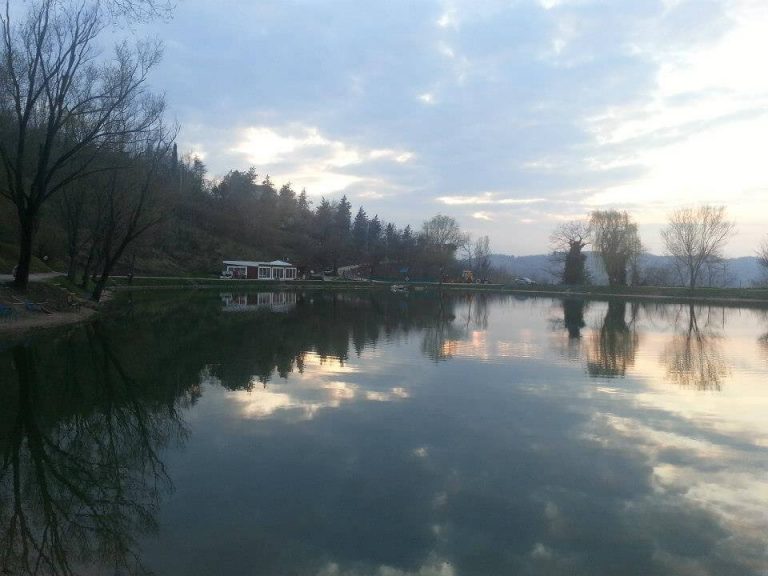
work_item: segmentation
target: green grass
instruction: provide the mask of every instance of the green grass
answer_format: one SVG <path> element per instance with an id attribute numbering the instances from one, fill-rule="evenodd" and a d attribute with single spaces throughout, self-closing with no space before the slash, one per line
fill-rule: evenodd
<path id="1" fill-rule="evenodd" d="M 527 286 L 492 284 L 444 284 L 421 282 L 411 282 L 408 286 L 432 289 L 528 294 L 532 295 L 577 296 L 592 298 L 605 298 L 618 297 L 686 301 L 705 301 L 725 303 L 760 302 L 768 303 L 768 288 L 699 288 L 693 291 L 682 287 L 659 287 L 645 286 L 625 287 L 534 285 Z M 131 289 L 171 287 L 178 288 L 249 289 L 274 287 L 298 287 L 330 289 L 353 289 L 386 288 L 397 282 L 385 283 L 377 283 L 338 281 L 325 282 L 315 281 L 294 281 L 282 282 L 251 280 L 220 280 L 213 278 L 173 278 L 153 277 L 151 278 L 134 278 Z M 117 278 L 110 281 L 110 286 L 127 287 L 127 278 Z"/>
<path id="2" fill-rule="evenodd" d="M 301 281 L 303 280 L 277 282 L 269 280 L 224 280 L 208 277 L 173 277 L 169 278 L 159 277 L 135 277 L 130 285 L 126 277 L 116 277 L 109 280 L 109 286 L 140 289 L 145 288 L 171 287 L 208 288 L 221 288 L 225 289 L 240 288 L 258 288 L 294 286 L 325 288 L 355 288 L 388 287 L 388 284 L 370 284 L 366 282 L 338 281 Z"/>
<path id="3" fill-rule="evenodd" d="M 5 274 L 11 274 L 14 267 L 17 265 L 19 252 L 17 245 L 0 242 L 0 273 Z M 35 273 L 48 272 L 52 270 L 44 263 L 33 255 L 31 263 L 31 272 Z"/>

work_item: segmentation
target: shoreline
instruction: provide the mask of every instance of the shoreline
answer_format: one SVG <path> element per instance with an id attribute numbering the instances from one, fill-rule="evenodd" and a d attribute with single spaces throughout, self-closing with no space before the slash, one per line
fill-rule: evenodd
<path id="1" fill-rule="evenodd" d="M 687 288 L 631 287 L 611 290 L 606 287 L 515 286 L 498 284 L 478 284 L 411 282 L 406 285 L 413 291 L 420 293 L 430 291 L 474 292 L 529 297 L 551 297 L 565 299 L 611 300 L 616 299 L 639 300 L 664 304 L 683 303 L 748 308 L 768 308 L 768 288 L 704 288 L 691 293 Z M 141 292 L 183 290 L 261 290 L 265 289 L 282 290 L 388 290 L 399 282 L 393 281 L 289 281 L 276 282 L 253 280 L 224 280 L 205 278 L 181 278 L 155 277 L 135 278 L 131 285 L 121 283 L 119 276 L 105 293 L 102 303 L 109 301 L 120 292 Z M 45 315 L 27 316 L 0 322 L 0 339 L 23 337 L 36 332 L 78 324 L 92 320 L 99 314 L 100 308 L 84 305 L 77 311 L 57 311 Z"/>
<path id="2" fill-rule="evenodd" d="M 71 289 L 56 282 L 61 273 L 43 276 L 39 275 L 32 277 L 27 291 L 19 292 L 8 284 L 0 284 L 0 302 L 6 310 L 10 308 L 12 312 L 0 318 L 0 341 L 25 337 L 35 333 L 79 324 L 93 320 L 101 310 L 100 304 L 93 303 Z M 105 291 L 102 303 L 110 300 L 111 292 Z M 28 302 L 37 306 L 32 308 L 25 306 Z"/>
<path id="3" fill-rule="evenodd" d="M 29 316 L 18 319 L 0 322 L 0 339 L 9 336 L 14 337 L 25 336 L 31 333 L 72 325 L 76 325 L 91 320 L 98 314 L 98 310 L 87 307 L 83 307 L 78 311 L 54 312 L 40 316 Z"/>
<path id="4" fill-rule="evenodd" d="M 478 284 L 419 282 L 410 282 L 404 285 L 413 290 L 438 290 L 482 292 L 531 296 L 543 296 L 563 298 L 610 299 L 629 299 L 670 303 L 689 303 L 712 304 L 727 306 L 747 306 L 768 307 L 768 288 L 701 288 L 691 292 L 688 288 L 643 286 L 614 289 L 605 286 L 587 287 L 545 286 L 519 286 L 503 284 Z M 302 281 L 224 280 L 205 278 L 178 278 L 147 277 L 135 278 L 131 286 L 117 282 L 110 287 L 117 292 L 163 290 L 185 290 L 190 289 L 212 290 L 216 289 L 231 291 L 239 288 L 245 290 L 273 289 L 278 290 L 305 289 L 332 290 L 376 290 L 387 289 L 404 282 L 379 280 L 369 281 Z"/>

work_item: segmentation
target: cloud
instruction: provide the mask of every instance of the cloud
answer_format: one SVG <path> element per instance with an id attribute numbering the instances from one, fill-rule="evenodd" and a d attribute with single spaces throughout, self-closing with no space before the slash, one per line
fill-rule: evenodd
<path id="1" fill-rule="evenodd" d="M 477 211 L 472 214 L 472 217 L 475 219 L 487 221 L 491 221 L 494 219 L 492 215 L 488 212 L 482 211 Z"/>
<path id="2" fill-rule="evenodd" d="M 437 198 L 437 201 L 446 205 L 488 205 L 492 204 L 501 205 L 526 205 L 539 203 L 547 201 L 543 198 L 522 198 L 500 197 L 497 193 L 489 192 L 484 193 L 472 196 L 442 196 Z"/>
<path id="3" fill-rule="evenodd" d="M 417 99 L 423 103 L 430 105 L 435 104 L 436 100 L 434 94 L 430 92 L 426 92 L 418 95 Z"/>
<path id="4" fill-rule="evenodd" d="M 253 3 L 226 14 L 203 0 L 189 0 L 180 6 L 174 20 L 156 31 L 168 40 L 168 52 L 157 76 L 182 124 L 181 149 L 205 150 L 206 162 L 217 175 L 252 161 L 278 179 L 302 179 L 310 193 L 319 194 L 377 192 L 365 206 L 402 225 L 429 218 L 435 198 L 480 198 L 463 206 L 494 205 L 482 197 L 489 190 L 510 190 L 496 199 L 536 198 L 546 200 L 551 212 L 585 212 L 598 205 L 632 208 L 639 220 L 659 226 L 665 210 L 644 200 L 648 197 L 661 198 L 666 205 L 686 204 L 701 189 L 705 198 L 728 199 L 735 214 L 744 214 L 751 231 L 733 243 L 734 250 L 747 254 L 760 242 L 753 220 L 767 208 L 764 200 L 755 200 L 755 190 L 768 188 L 756 150 L 765 148 L 763 113 L 768 107 L 768 76 L 759 74 L 767 47 L 768 4 L 757 0 L 666 1 L 662 2 L 562 0 L 527 2 L 450 0 L 390 5 L 306 3 Z M 499 227 L 493 239 L 499 250 L 517 253 L 541 252 L 546 220 L 530 226 L 535 242 Z M 473 211 L 461 212 L 461 200 L 441 202 L 456 209 L 455 215 L 471 223 Z M 212 48 L 201 55 L 195 48 L 200 43 Z M 564 206 L 564 197 L 578 203 Z M 216 20 L 216 27 L 199 24 Z"/>
<path id="5" fill-rule="evenodd" d="M 281 127 L 254 126 L 241 129 L 235 145 L 230 148 L 231 153 L 241 156 L 251 165 L 278 178 L 291 182 L 299 188 L 306 187 L 309 193 L 317 195 L 341 192 L 356 184 L 377 184 L 385 188 L 387 184 L 375 176 L 374 164 L 384 161 L 403 166 L 415 157 L 412 152 L 387 148 L 377 148 L 369 149 L 329 138 L 323 135 L 318 128 L 298 125 Z M 368 197 L 375 193 L 369 192 Z"/>
<path id="6" fill-rule="evenodd" d="M 459 25 L 459 20 L 456 5 L 448 4 L 437 20 L 435 25 L 439 28 L 444 29 L 458 29 Z"/>

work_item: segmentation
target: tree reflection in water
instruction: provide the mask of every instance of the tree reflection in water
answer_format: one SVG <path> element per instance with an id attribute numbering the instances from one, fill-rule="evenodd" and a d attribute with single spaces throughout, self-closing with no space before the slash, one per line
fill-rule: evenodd
<path id="1" fill-rule="evenodd" d="M 758 344 L 761 350 L 764 357 L 768 360 L 768 332 L 767 332 L 758 338 Z M 764 323 L 768 323 L 768 310 L 762 309 L 755 311 L 756 316 Z"/>
<path id="2" fill-rule="evenodd" d="M 341 364 L 386 340 L 409 339 L 433 362 L 451 358 L 457 345 L 488 328 L 488 303 L 508 300 L 493 295 L 430 292 L 413 294 L 308 292 L 297 294 L 295 307 L 279 312 L 222 313 L 219 299 L 196 294 L 135 296 L 136 301 L 118 316 L 68 334 L 0 352 L 0 573 L 70 575 L 87 566 L 86 574 L 141 572 L 135 542 L 155 529 L 157 508 L 170 483 L 161 459 L 167 445 L 184 438 L 183 409 L 205 393 L 201 375 L 230 390 L 244 390 L 303 369 L 306 355 Z M 492 397 L 458 407 L 461 413 L 488 427 L 469 428 L 471 442 L 453 442 L 454 425 L 441 410 L 427 410 L 433 428 L 419 444 L 439 446 L 414 468 L 412 436 L 385 428 L 382 439 L 373 434 L 322 455 L 326 465 L 307 464 L 304 455 L 316 454 L 313 430 L 327 431 L 328 417 L 304 422 L 299 429 L 279 428 L 287 444 L 267 442 L 262 454 L 275 459 L 261 479 L 261 486 L 285 491 L 282 499 L 263 489 L 274 514 L 264 533 L 276 525 L 296 532 L 282 532 L 354 558 L 376 557 L 387 534 L 400 534 L 407 558 L 418 558 L 434 535 L 423 519 L 433 513 L 428 470 L 461 470 L 469 477 L 481 473 L 480 490 L 458 490 L 448 500 L 449 506 L 464 505 L 455 522 L 468 536 L 453 541 L 469 567 L 477 556 L 476 534 L 485 534 L 489 543 L 482 560 L 499 558 L 498 536 L 511 534 L 509 521 L 530 509 L 523 527 L 539 520 L 539 498 L 529 507 L 524 492 L 563 481 L 562 467 L 588 461 L 554 435 L 550 452 L 518 440 L 540 425 L 549 433 L 551 425 L 539 414 L 556 413 L 541 394 L 509 396 L 522 402 L 496 403 Z M 560 338 L 576 350 L 592 376 L 620 377 L 633 365 L 639 344 L 637 308 L 619 300 L 609 302 L 599 327 L 585 331 L 586 300 L 566 299 L 561 304 Z M 725 373 L 716 335 L 707 321 L 702 329 L 694 307 L 679 307 L 675 336 L 663 356 L 672 379 L 697 389 L 719 387 Z M 631 479 L 644 478 L 645 457 L 632 461 L 630 449 L 609 451 L 609 484 L 596 483 L 589 471 L 576 475 L 574 490 L 580 496 L 597 485 L 596 503 L 606 495 L 626 505 L 618 490 L 645 494 L 645 485 L 614 480 L 622 469 Z M 366 527 L 373 524 L 360 501 L 374 508 L 400 496 L 406 523 L 391 525 L 384 521 L 366 537 Z M 304 446 L 306 452 L 288 450 L 295 475 L 327 488 L 302 500 L 284 479 L 285 446 Z M 592 501 L 584 500 L 585 514 L 580 532 L 594 530 L 594 555 L 599 563 L 606 532 L 594 518 Z M 515 465 L 489 479 L 480 462 L 532 462 L 519 479 Z M 522 558 L 542 539 L 522 529 L 508 545 L 519 544 Z M 348 483 L 351 473 L 344 467 L 354 460 L 359 492 L 340 496 L 334 481 Z M 353 418 L 337 430 L 349 439 L 348 423 L 371 422 L 355 410 L 338 415 Z M 394 446 L 403 459 L 381 459 L 380 446 Z M 404 407 L 376 405 L 375 410 L 397 415 Z M 340 508 L 349 512 L 341 523 L 327 523 Z M 441 492 L 445 478 L 455 490 L 454 476 L 436 474 Z M 286 501 L 297 510 L 284 523 Z M 529 359 L 516 364 L 504 357 L 511 367 L 527 367 Z M 404 562 L 402 569 L 418 574 L 416 566 Z M 402 559 L 390 542 L 389 558 Z M 636 540 L 628 538 L 627 548 L 637 552 Z M 506 510 L 503 506 L 520 501 L 523 507 Z M 402 480 L 415 468 L 414 481 Z M 490 434 L 506 441 L 486 442 Z M 490 367 L 504 375 L 507 366 Z M 494 573 L 510 572 L 502 564 Z M 544 478 L 532 488 L 526 482 Z M 665 304 L 657 314 L 673 310 Z"/>
<path id="3" fill-rule="evenodd" d="M 464 336 L 465 331 L 454 323 L 455 319 L 453 300 L 441 291 L 438 295 L 438 306 L 434 309 L 435 313 L 433 320 L 425 325 L 421 345 L 421 350 L 424 355 L 436 362 L 452 358 L 455 352 L 452 344 Z"/>
<path id="4" fill-rule="evenodd" d="M 582 329 L 586 326 L 584 315 L 589 306 L 588 301 L 580 298 L 565 298 L 559 302 L 559 317 L 551 318 L 549 322 L 555 337 L 551 340 L 553 348 L 562 356 L 572 361 L 579 361 L 582 356 Z"/>
<path id="5" fill-rule="evenodd" d="M 636 320 L 638 312 L 638 304 L 632 303 L 630 307 L 630 321 L 626 320 L 628 302 L 621 300 L 610 300 L 601 326 L 590 334 L 587 356 L 587 370 L 590 375 L 600 377 L 617 377 L 625 375 L 628 367 L 634 364 L 636 351 L 639 345 L 639 335 L 636 328 Z"/>
<path id="6" fill-rule="evenodd" d="M 422 351 L 435 361 L 447 357 L 450 341 L 464 337 L 467 331 L 456 323 L 456 296 L 444 294 L 404 298 L 321 293 L 298 296 L 296 309 L 285 314 L 223 315 L 214 301 L 185 297 L 129 302 L 119 316 L 28 345 L 17 345 L 0 356 L 0 573 L 23 576 L 34 574 L 71 575 L 88 565 L 88 571 L 139 573 L 144 571 L 137 557 L 136 539 L 156 529 L 155 516 L 162 494 L 172 487 L 160 457 L 164 447 L 185 437 L 181 411 L 201 396 L 200 373 L 212 371 L 228 389 L 250 388 L 256 380 L 266 383 L 271 377 L 302 370 L 304 354 L 311 353 L 343 364 L 352 349 L 358 354 L 382 338 L 396 338 L 414 331 L 422 336 Z M 467 323 L 487 324 L 486 298 L 474 296 Z"/>
<path id="7" fill-rule="evenodd" d="M 585 327 L 584 314 L 586 307 L 586 301 L 579 299 L 565 299 L 562 301 L 563 315 L 563 324 L 568 333 L 569 340 L 579 340 L 581 337 L 581 329 Z"/>
<path id="8" fill-rule="evenodd" d="M 662 360 L 666 367 L 667 378 L 682 387 L 700 390 L 721 390 L 722 385 L 729 372 L 728 368 L 720 347 L 721 336 L 715 329 L 711 309 L 707 309 L 706 319 L 703 324 L 698 319 L 696 306 L 692 304 L 686 306 L 682 305 L 678 308 L 674 323 L 675 333 L 663 353 Z"/>
<path id="9" fill-rule="evenodd" d="M 67 341 L 58 349 L 41 350 L 24 345 L 14 346 L 1 368 L 4 385 L 0 389 L 0 572 L 22 576 L 34 574 L 71 575 L 87 564 L 118 573 L 139 573 L 143 570 L 136 553 L 136 538 L 155 529 L 155 514 L 161 494 L 171 486 L 158 452 L 184 434 L 176 402 L 150 402 L 124 368 L 97 324 L 80 333 L 86 336 L 76 353 Z"/>

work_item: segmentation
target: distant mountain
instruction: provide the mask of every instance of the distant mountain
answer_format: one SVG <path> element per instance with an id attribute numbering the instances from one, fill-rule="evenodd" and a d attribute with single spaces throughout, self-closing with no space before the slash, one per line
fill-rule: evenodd
<path id="1" fill-rule="evenodd" d="M 517 257 L 512 255 L 492 254 L 490 256 L 491 267 L 507 272 L 516 277 L 526 277 L 541 283 L 553 283 L 557 282 L 555 268 L 549 255 L 544 254 L 540 255 L 522 256 Z"/>
<path id="2" fill-rule="evenodd" d="M 516 256 L 493 253 L 490 257 L 492 266 L 517 277 L 526 277 L 541 283 L 556 283 L 560 282 L 561 265 L 552 261 L 551 255 L 547 254 L 524 256 Z M 717 266 L 703 273 L 701 284 L 732 287 L 747 287 L 764 281 L 766 275 L 755 256 L 726 259 Z M 651 283 L 673 285 L 680 283 L 671 257 L 644 253 L 640 260 L 641 276 Z M 598 255 L 593 252 L 585 252 L 587 259 L 587 269 L 593 284 L 607 284 L 607 278 Z"/>

